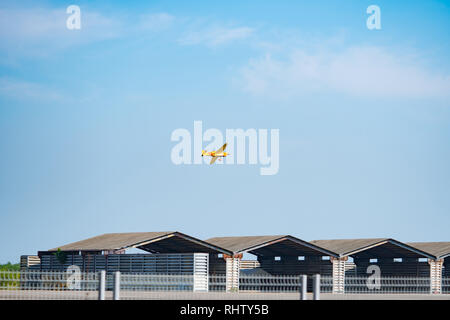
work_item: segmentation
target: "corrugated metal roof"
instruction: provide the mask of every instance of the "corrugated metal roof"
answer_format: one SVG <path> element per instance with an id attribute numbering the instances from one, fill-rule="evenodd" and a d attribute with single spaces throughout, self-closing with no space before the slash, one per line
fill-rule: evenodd
<path id="1" fill-rule="evenodd" d="M 314 244 L 327 249 L 340 255 L 344 255 L 361 249 L 366 248 L 385 242 L 390 239 L 386 238 L 370 238 L 366 239 L 344 239 L 322 240 L 314 240 L 310 242 Z"/>
<path id="2" fill-rule="evenodd" d="M 144 250 L 155 253 L 194 252 L 219 252 L 228 254 L 246 252 L 262 255 L 293 255 L 302 253 L 316 255 L 323 253 L 338 256 L 357 254 L 363 258 L 366 250 L 368 255 L 376 254 L 382 256 L 396 255 L 413 256 L 425 256 L 431 258 L 444 258 L 450 255 L 450 242 L 420 242 L 404 243 L 388 238 L 350 239 L 318 240 L 307 242 L 289 235 L 217 237 L 203 241 L 178 232 L 168 231 L 165 232 L 108 233 L 54 248 L 48 251 L 55 251 L 59 248 L 64 251 L 103 251 L 118 250 L 133 247 L 138 247 Z"/>
<path id="3" fill-rule="evenodd" d="M 219 237 L 211 238 L 204 241 L 227 249 L 235 253 L 243 251 L 249 248 L 279 239 L 285 237 L 282 235 L 275 235 L 271 236 L 246 236 L 224 237 Z"/>
<path id="4" fill-rule="evenodd" d="M 230 254 L 230 251 L 179 232 L 167 231 L 169 232 L 145 232 L 123 233 L 110 233 L 97 236 L 65 245 L 48 250 L 55 251 L 59 249 L 63 251 L 107 251 L 124 249 L 133 247 L 137 247 L 143 250 L 154 253 L 169 253 L 218 252 Z"/>
<path id="5" fill-rule="evenodd" d="M 289 255 L 330 255 L 335 256 L 337 255 L 326 249 L 316 245 L 289 235 L 275 235 L 271 236 L 246 236 L 224 237 L 218 237 L 205 240 L 209 243 L 217 245 L 236 253 L 248 252 L 253 254 L 266 256 Z"/>
<path id="6" fill-rule="evenodd" d="M 450 256 L 450 242 L 409 242 L 407 244 L 418 249 L 429 253 L 433 255 L 437 258 L 444 258 Z"/>
<path id="7" fill-rule="evenodd" d="M 89 251 L 116 250 L 133 246 L 139 243 L 175 233 L 171 231 L 166 232 L 144 232 L 122 233 L 109 233 L 100 235 L 54 248 L 48 251 L 55 251 L 59 249 L 66 251 Z"/>
<path id="8" fill-rule="evenodd" d="M 358 254 L 358 256 L 362 258 L 379 257 L 387 257 L 391 258 L 400 257 L 423 257 L 434 258 L 431 253 L 390 238 L 371 238 L 367 239 L 345 239 L 323 240 L 315 240 L 310 242 L 312 243 L 336 253 L 340 256 L 345 256 Z"/>

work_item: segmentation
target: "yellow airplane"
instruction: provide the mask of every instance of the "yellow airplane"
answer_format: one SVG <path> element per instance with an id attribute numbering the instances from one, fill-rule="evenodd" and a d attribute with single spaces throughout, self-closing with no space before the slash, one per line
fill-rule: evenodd
<path id="1" fill-rule="evenodd" d="M 202 157 L 205 156 L 211 156 L 212 158 L 210 164 L 212 164 L 219 158 L 225 157 L 230 154 L 224 151 L 227 145 L 227 143 L 225 143 L 221 148 L 216 151 L 207 152 L 206 150 L 202 150 Z M 220 159 L 219 160 L 220 162 Z"/>

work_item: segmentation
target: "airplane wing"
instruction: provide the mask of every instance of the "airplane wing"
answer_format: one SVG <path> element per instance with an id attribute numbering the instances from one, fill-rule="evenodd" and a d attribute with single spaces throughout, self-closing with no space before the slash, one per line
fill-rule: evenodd
<path id="1" fill-rule="evenodd" d="M 216 161 L 218 157 L 212 157 L 210 164 L 211 165 Z"/>
<path id="2" fill-rule="evenodd" d="M 216 153 L 221 153 L 226 149 L 227 143 L 225 143 L 221 148 L 216 151 Z"/>

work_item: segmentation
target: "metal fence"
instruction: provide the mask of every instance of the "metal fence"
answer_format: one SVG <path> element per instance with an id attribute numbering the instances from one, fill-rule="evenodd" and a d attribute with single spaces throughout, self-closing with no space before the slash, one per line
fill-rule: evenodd
<path id="1" fill-rule="evenodd" d="M 251 275 L 241 274 L 239 277 L 239 287 L 230 290 L 237 292 L 273 292 L 296 293 L 300 292 L 301 288 L 301 276 L 291 275 Z M 222 274 L 217 275 L 209 275 L 209 291 L 218 292 L 222 292 L 226 291 L 226 276 Z"/>
<path id="2" fill-rule="evenodd" d="M 430 294 L 430 278 L 424 277 L 384 277 L 376 278 L 356 276 L 346 276 L 344 284 L 344 293 L 347 294 Z M 333 281 L 332 277 L 321 277 L 321 292 L 327 293 L 328 292 L 333 292 Z M 449 281 L 448 279 L 444 279 L 443 281 Z"/>
<path id="3" fill-rule="evenodd" d="M 80 273 L 76 274 L 68 272 L 46 272 L 24 271 L 18 272 L 0 271 L 0 299 L 37 299 L 41 300 L 48 299 L 96 299 L 98 295 L 99 278 L 97 273 Z"/>
<path id="4" fill-rule="evenodd" d="M 137 292 L 142 291 L 193 291 L 194 275 L 178 275 L 156 274 L 121 274 L 120 285 L 121 291 L 133 291 Z M 111 289 L 113 287 L 110 285 Z"/>
<path id="5" fill-rule="evenodd" d="M 34 272 L 26 271 L 18 272 L 0 271 L 0 290 L 47 290 L 56 291 L 73 290 L 94 291 L 98 289 L 98 273 L 80 273 L 76 274 L 67 272 Z"/>
<path id="6" fill-rule="evenodd" d="M 239 279 L 239 291 L 271 292 L 299 292 L 301 288 L 301 281 L 300 276 L 286 275 L 241 275 Z"/>
<path id="7" fill-rule="evenodd" d="M 443 278 L 442 279 L 442 293 L 450 294 L 450 277 L 445 277 Z"/>
<path id="8" fill-rule="evenodd" d="M 398 293 L 403 294 L 426 294 L 430 293 L 430 279 L 423 277 L 418 278 L 404 277 L 386 277 L 377 279 L 370 279 L 366 277 L 347 277 L 345 280 L 345 293 L 375 293 L 394 294 Z"/>
<path id="9" fill-rule="evenodd" d="M 120 297 L 114 297 L 117 299 L 133 300 L 154 299 L 188 299 L 190 294 L 192 295 L 194 287 L 194 275 L 178 275 L 156 274 L 128 274 L 120 274 Z M 113 290 L 115 290 L 113 285 Z"/>
<path id="10" fill-rule="evenodd" d="M 287 275 L 240 275 L 238 287 L 230 286 L 225 275 L 209 275 L 207 290 L 200 292 L 195 290 L 195 275 L 143 274 L 130 273 L 110 274 L 102 276 L 98 273 L 85 273 L 26 271 L 16 272 L 9 272 L 1 271 L 0 276 L 0 299 L 110 299 L 114 298 L 119 299 L 222 299 L 226 298 L 239 299 L 299 299 L 306 296 L 306 286 L 301 276 Z M 344 294 L 355 296 L 359 294 L 415 294 L 430 295 L 430 278 L 381 277 L 377 280 L 367 277 L 345 276 Z M 323 275 L 320 279 L 320 290 L 315 289 L 316 293 L 323 293 L 333 297 L 333 277 Z M 442 294 L 450 294 L 450 277 L 443 277 L 442 282 Z M 308 283 L 313 278 L 308 277 Z"/>
<path id="11" fill-rule="evenodd" d="M 226 276 L 223 274 L 212 274 L 214 275 L 209 275 L 208 284 L 208 291 L 213 292 L 225 292 L 226 290 Z"/>
<path id="12" fill-rule="evenodd" d="M 320 281 L 320 289 L 321 293 L 332 293 L 333 291 L 333 280 L 332 276 L 321 276 Z"/>

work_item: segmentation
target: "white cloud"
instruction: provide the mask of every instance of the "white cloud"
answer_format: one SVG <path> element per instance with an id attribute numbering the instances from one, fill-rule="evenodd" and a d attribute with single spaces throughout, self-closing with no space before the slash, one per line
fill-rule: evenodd
<path id="1" fill-rule="evenodd" d="M 1 77 L 0 80 L 0 96 L 8 98 L 12 98 L 16 100 L 25 100 L 51 102 L 61 102 L 64 100 L 64 96 L 56 90 L 52 89 L 48 87 L 37 83 L 24 81 L 5 77 Z"/>
<path id="2" fill-rule="evenodd" d="M 292 50 L 286 59 L 273 58 L 269 53 L 263 57 L 251 60 L 248 65 L 242 68 L 239 81 L 242 85 L 244 90 L 256 96 L 269 96 L 277 98 L 288 98 L 310 93 L 338 92 L 354 96 L 371 97 L 409 97 L 413 98 L 424 97 L 448 97 L 450 93 L 450 76 L 426 68 L 417 57 L 395 53 L 384 48 L 367 46 L 355 46 L 342 50 L 322 48 L 312 53 L 305 49 L 298 49 Z"/>
<path id="3" fill-rule="evenodd" d="M 68 30 L 66 26 L 66 21 L 69 16 L 65 11 L 65 8 L 55 9 L 31 8 L 33 9 L 0 9 L 0 47 L 4 52 L 8 52 L 15 55 L 21 55 L 44 56 L 58 50 L 73 46 L 116 37 L 119 33 L 120 25 L 113 19 L 104 16 L 98 13 L 81 9 L 81 30 Z"/>
<path id="4" fill-rule="evenodd" d="M 145 32 L 155 32 L 168 28 L 176 18 L 166 13 L 143 14 L 136 19 L 122 16 L 109 16 L 81 7 L 81 30 L 69 30 L 66 26 L 66 20 L 70 15 L 66 13 L 66 7 L 58 9 L 48 8 L 10 9 L 0 9 L 0 48 L 2 52 L 14 57 L 29 56 L 37 57 L 50 55 L 55 52 L 72 47 L 125 36 L 138 36 Z"/>
<path id="5" fill-rule="evenodd" d="M 140 28 L 144 30 L 159 31 L 168 28 L 172 25 L 175 20 L 175 17 L 169 14 L 165 13 L 158 13 L 154 14 L 145 14 L 140 17 Z"/>
<path id="6" fill-rule="evenodd" d="M 201 30 L 191 30 L 180 39 L 179 42 L 184 45 L 194 45 L 203 44 L 209 46 L 215 46 L 227 44 L 234 41 L 239 40 L 245 39 L 249 37 L 254 33 L 254 29 L 247 27 L 234 27 L 212 26 L 208 26 L 210 27 L 205 27 Z"/>

